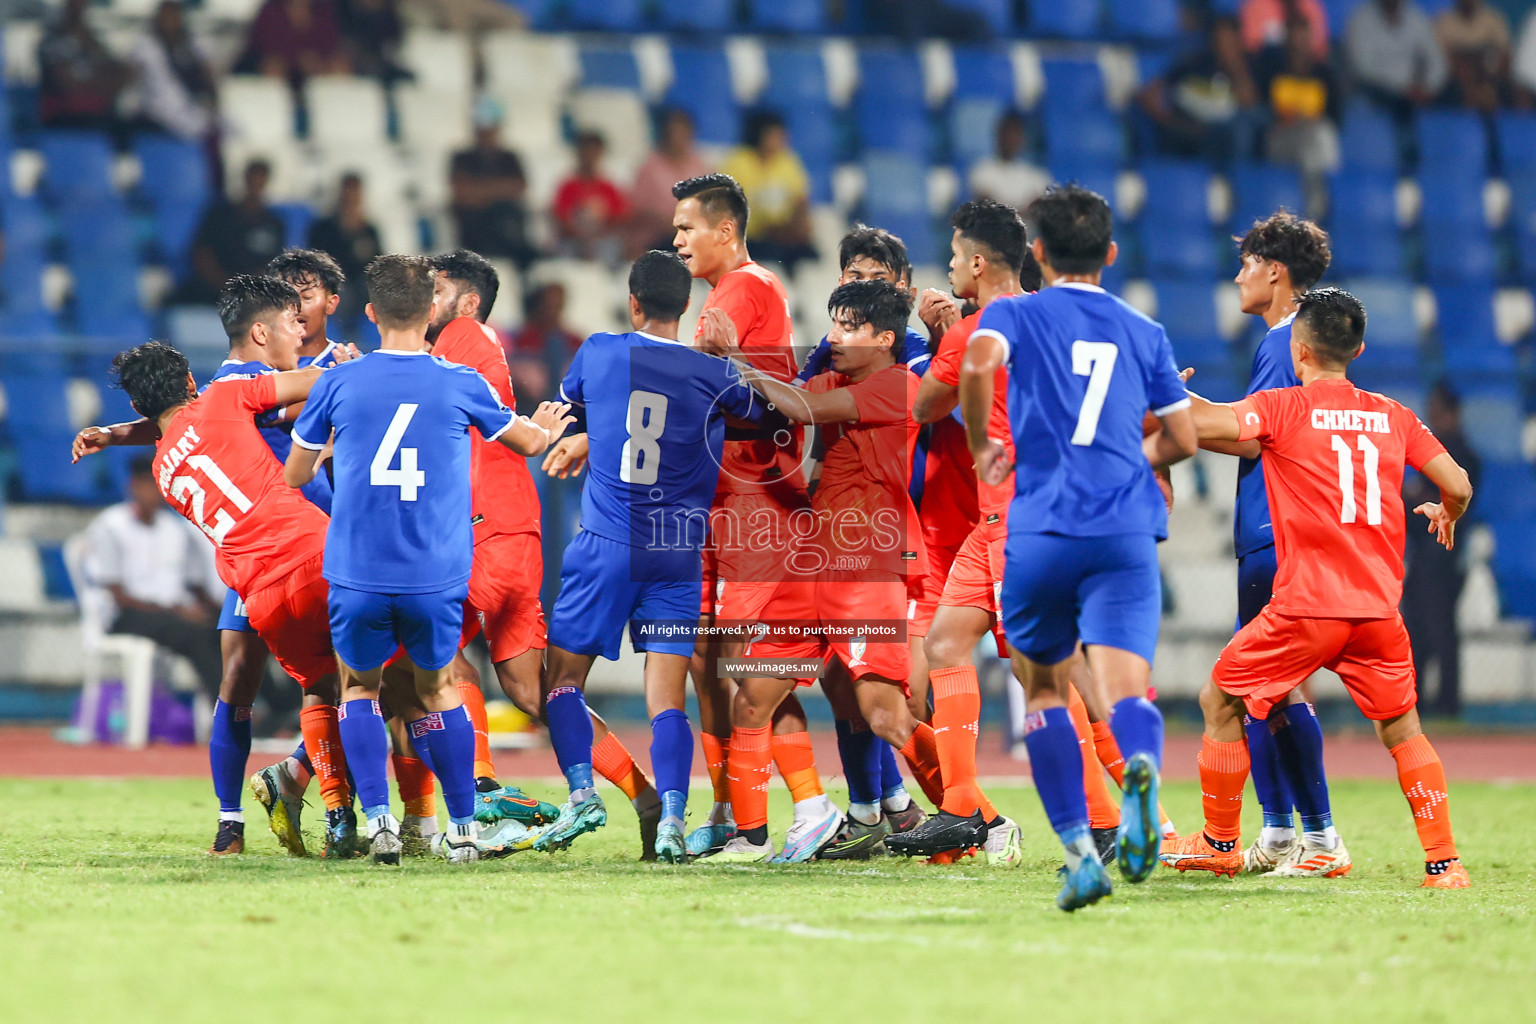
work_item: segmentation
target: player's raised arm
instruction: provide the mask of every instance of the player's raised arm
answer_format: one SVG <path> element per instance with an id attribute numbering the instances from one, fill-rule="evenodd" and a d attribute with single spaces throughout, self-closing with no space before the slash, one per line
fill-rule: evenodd
<path id="1" fill-rule="evenodd" d="M 983 314 L 982 326 L 970 336 L 961 364 L 958 391 L 959 405 L 978 478 L 991 485 L 1002 484 L 1012 467 L 1003 442 L 988 437 L 989 412 L 993 404 L 996 372 L 1006 361 L 1008 352 L 1004 338 L 996 329 L 986 326 L 987 315 Z"/>
<path id="2" fill-rule="evenodd" d="M 737 359 L 736 364 L 742 380 L 764 397 L 773 409 L 793 422 L 806 424 L 858 421 L 859 413 L 856 401 L 844 388 L 826 392 L 813 392 L 788 384 Z"/>
<path id="3" fill-rule="evenodd" d="M 157 424 L 147 419 L 142 419 L 106 426 L 92 426 L 84 428 L 77 434 L 72 443 L 72 463 L 76 463 L 84 456 L 94 454 L 112 446 L 152 446 L 159 440 L 160 434 Z"/>
<path id="4" fill-rule="evenodd" d="M 529 457 L 541 455 L 554 443 L 575 420 L 570 414 L 571 406 L 565 403 L 543 402 L 531 417 L 517 416 L 509 427 L 493 439 L 519 454 Z"/>
<path id="5" fill-rule="evenodd" d="M 320 367 L 312 366 L 304 369 L 282 372 L 272 375 L 275 388 L 276 404 L 282 408 L 306 401 L 314 385 L 324 370 Z M 297 413 L 291 413 L 296 421 L 302 410 Z"/>
<path id="6" fill-rule="evenodd" d="M 922 377 L 912 411 L 913 419 L 920 424 L 926 424 L 938 421 L 951 413 L 959 403 L 958 389 L 938 379 L 930 368 Z"/>

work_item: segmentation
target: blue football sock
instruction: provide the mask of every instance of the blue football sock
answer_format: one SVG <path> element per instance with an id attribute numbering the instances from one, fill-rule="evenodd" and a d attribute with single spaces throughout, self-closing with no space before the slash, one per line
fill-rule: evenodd
<path id="1" fill-rule="evenodd" d="M 301 739 L 298 745 L 290 756 L 297 760 L 312 777 L 315 773 L 314 767 L 309 757 L 304 741 Z"/>
<path id="2" fill-rule="evenodd" d="M 349 773 L 353 781 L 354 791 L 362 806 L 365 817 L 371 819 L 390 812 L 387 772 L 389 752 L 388 732 L 377 700 L 363 698 L 346 701 L 340 705 L 338 724 Z"/>
<path id="3" fill-rule="evenodd" d="M 436 776 L 436 771 L 433 761 L 430 746 L 425 736 L 418 738 L 413 735 L 410 737 L 414 755 L 418 760 L 422 761 L 426 768 Z M 408 729 L 408 734 L 412 731 Z"/>
<path id="4" fill-rule="evenodd" d="M 1078 830 L 1087 828 L 1088 816 L 1083 777 L 1083 760 L 1078 738 L 1066 707 L 1027 713 L 1025 723 L 1025 736 L 1034 782 L 1052 828 L 1066 845 L 1074 840 Z"/>
<path id="5" fill-rule="evenodd" d="M 442 712 L 434 712 L 410 724 L 410 732 L 419 745 L 423 734 L 431 756 L 432 769 L 440 784 L 451 823 L 459 825 L 473 822 L 476 796 L 474 771 L 475 729 L 467 708 L 462 706 Z"/>
<path id="6" fill-rule="evenodd" d="M 572 793 L 593 789 L 592 774 L 592 756 L 593 732 L 590 715 L 581 689 L 567 686 L 553 689 L 546 699 L 546 718 L 551 744 Z"/>
<path id="7" fill-rule="evenodd" d="M 876 744 L 879 749 L 880 783 L 882 796 L 892 796 L 905 791 L 904 779 L 897 761 L 895 748 L 882 741 Z"/>
<path id="8" fill-rule="evenodd" d="M 849 722 L 837 719 L 835 726 L 839 753 L 848 787 L 850 803 L 871 805 L 878 804 L 882 797 L 882 757 L 880 747 L 890 752 L 891 747 L 867 729 L 861 732 L 854 732 Z"/>
<path id="9" fill-rule="evenodd" d="M 221 814 L 239 814 L 242 809 L 241 801 L 246 765 L 251 747 L 252 731 L 250 706 L 231 706 L 221 699 L 216 701 L 209 740 L 209 759 L 215 794 L 219 801 Z"/>
<path id="10" fill-rule="evenodd" d="M 1124 758 L 1128 760 L 1137 754 L 1148 754 L 1160 772 L 1163 752 L 1164 726 L 1163 717 L 1155 705 L 1143 696 L 1121 699 L 1113 706 L 1110 721 L 1111 730 Z"/>
<path id="11" fill-rule="evenodd" d="M 1262 809 L 1264 828 L 1294 829 L 1292 794 L 1282 767 L 1279 741 L 1268 720 L 1255 720 L 1252 716 L 1244 715 L 1244 724 L 1251 761 L 1251 775 L 1254 789 Z"/>
<path id="12" fill-rule="evenodd" d="M 674 816 L 681 819 L 686 805 L 694 748 L 691 726 L 685 712 L 675 709 L 667 709 L 651 720 L 652 740 L 650 749 L 655 787 L 662 799 L 664 816 Z"/>
<path id="13" fill-rule="evenodd" d="M 1313 706 L 1308 703 L 1286 705 L 1283 711 L 1289 725 L 1277 734 L 1280 764 L 1287 778 L 1297 809 L 1300 813 L 1303 832 L 1320 832 L 1332 826 L 1331 806 L 1323 758 L 1323 734 Z"/>

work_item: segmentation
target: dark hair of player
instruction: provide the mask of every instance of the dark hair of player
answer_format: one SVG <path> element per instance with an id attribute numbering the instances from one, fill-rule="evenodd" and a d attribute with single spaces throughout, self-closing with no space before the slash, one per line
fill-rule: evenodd
<path id="1" fill-rule="evenodd" d="M 481 322 L 485 322 L 496 300 L 499 290 L 499 276 L 494 266 L 483 256 L 473 251 L 461 248 L 432 258 L 431 263 L 436 271 L 446 274 L 447 278 L 465 287 L 480 297 L 477 318 Z"/>
<path id="2" fill-rule="evenodd" d="M 148 419 L 155 420 L 168 409 L 185 402 L 194 397 L 188 385 L 189 366 L 186 357 L 176 349 L 164 342 L 152 341 L 119 353 L 113 360 L 110 371 L 114 378 L 113 385 L 126 393 L 135 410 Z"/>
<path id="3" fill-rule="evenodd" d="M 1330 241 L 1327 232 L 1313 222 L 1281 209 L 1263 221 L 1256 221 L 1244 237 L 1235 238 L 1242 256 L 1250 255 L 1284 265 L 1297 292 L 1303 292 L 1317 283 L 1326 271 L 1331 261 Z"/>
<path id="4" fill-rule="evenodd" d="M 951 217 L 951 225 L 973 248 L 990 261 L 1005 264 L 1017 273 L 1022 270 L 1027 238 L 1025 225 L 1015 209 L 992 199 L 975 199 L 960 206 Z"/>
<path id="5" fill-rule="evenodd" d="M 629 293 L 638 301 L 642 311 L 648 318 L 660 322 L 676 322 L 687 307 L 691 293 L 692 277 L 685 262 L 676 253 L 652 250 L 641 255 L 632 265 L 628 280 Z"/>
<path id="6" fill-rule="evenodd" d="M 869 259 L 888 268 L 897 280 L 910 281 L 911 266 L 906 247 L 902 239 L 886 229 L 857 224 L 842 239 L 839 245 L 839 259 L 840 269 L 845 270 L 852 263 L 860 259 Z"/>
<path id="7" fill-rule="evenodd" d="M 252 325 L 290 308 L 297 309 L 300 303 L 299 293 L 291 283 L 273 276 L 242 274 L 228 279 L 222 287 L 217 302 L 217 310 L 227 337 L 232 347 L 244 340 Z"/>
<path id="8" fill-rule="evenodd" d="M 424 323 L 430 318 L 436 270 L 428 257 L 386 253 L 373 259 L 365 269 L 369 299 L 378 326 L 382 329 L 401 329 Z"/>
<path id="9" fill-rule="evenodd" d="M 1113 220 L 1109 205 L 1103 196 L 1074 184 L 1053 187 L 1032 202 L 1026 210 L 1025 216 L 1036 237 L 1042 241 L 1048 261 L 1059 274 L 1084 275 L 1099 272 L 1104 266 L 1112 239 Z"/>
<path id="10" fill-rule="evenodd" d="M 898 345 L 904 336 L 912 307 L 910 296 L 887 281 L 871 280 L 851 282 L 837 287 L 829 297 L 827 309 L 834 318 L 856 327 L 869 323 L 876 336 L 888 331 L 893 333 Z"/>
<path id="11" fill-rule="evenodd" d="M 1041 268 L 1031 249 L 1026 245 L 1023 256 L 1023 261 L 1019 273 L 1019 282 L 1024 292 L 1038 292 L 1043 286 L 1043 276 Z"/>
<path id="12" fill-rule="evenodd" d="M 339 294 L 346 280 L 345 273 L 331 255 L 321 250 L 301 248 L 289 248 L 273 258 L 266 267 L 267 275 L 287 282 L 297 288 L 318 284 L 332 295 Z"/>
<path id="13" fill-rule="evenodd" d="M 1325 287 L 1308 291 L 1299 298 L 1295 322 L 1306 326 L 1303 342 L 1333 368 L 1344 368 L 1359 353 L 1363 344 L 1367 318 L 1365 309 L 1358 299 L 1344 290 L 1334 287 Z"/>
<path id="14" fill-rule="evenodd" d="M 749 210 L 746 196 L 739 183 L 729 174 L 713 173 L 684 180 L 675 184 L 672 190 L 674 198 L 680 201 L 695 197 L 712 224 L 718 224 L 720 220 L 729 217 L 736 225 L 738 237 L 745 237 L 747 229 Z"/>

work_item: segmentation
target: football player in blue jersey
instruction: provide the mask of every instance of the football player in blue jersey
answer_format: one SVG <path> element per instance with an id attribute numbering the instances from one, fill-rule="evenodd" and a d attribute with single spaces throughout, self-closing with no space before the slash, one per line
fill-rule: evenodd
<path id="1" fill-rule="evenodd" d="M 582 689 L 596 657 L 617 658 L 626 623 L 635 649 L 647 653 L 644 680 L 648 714 L 652 720 L 652 770 L 664 809 L 655 840 L 656 859 L 670 864 L 687 861 L 683 826 L 694 740 L 684 708 L 687 679 L 697 631 L 702 548 L 719 475 L 726 414 L 759 421 L 765 411 L 729 361 L 700 352 L 678 339 L 678 322 L 689 301 L 691 278 L 687 265 L 675 254 L 652 251 L 641 256 L 629 272 L 631 333 L 591 335 L 578 350 L 561 388 L 561 397 L 584 410 L 588 473 L 582 499 L 581 530 L 564 553 L 560 592 L 549 622 L 545 706 L 551 742 L 571 792 L 559 818 L 536 840 L 534 849 L 557 849 L 606 822 L 606 810 L 593 785 L 592 728 Z"/>
<path id="2" fill-rule="evenodd" d="M 1074 185 L 1051 189 L 1028 208 L 1033 250 L 1047 286 L 1034 295 L 995 299 L 983 312 L 962 363 L 958 393 L 978 478 L 995 485 L 1015 470 L 1015 496 L 1010 507 L 1001 604 L 1010 654 L 1027 694 L 1026 736 L 1035 782 L 1050 821 L 1066 849 L 1065 883 L 1056 904 L 1068 912 L 1102 899 L 1112 889 L 1089 830 L 1079 740 L 1067 709 L 1072 654 L 1081 639 L 1102 698 L 1112 707 L 1111 727 L 1126 758 L 1117 862 L 1128 881 L 1143 882 L 1156 867 L 1160 841 L 1157 800 L 1163 733 L 1162 716 L 1146 697 L 1161 615 L 1161 589 L 1156 543 L 1166 536 L 1167 508 L 1152 471 L 1190 457 L 1198 447 L 1189 402 L 1164 329 L 1100 287 L 1100 274 L 1116 257 L 1110 208 L 1103 197 Z M 1017 461 L 1012 467 L 1004 444 L 987 436 L 995 371 L 1008 366 L 1008 407 Z M 1143 419 L 1150 409 L 1162 427 L 1144 439 Z"/>
<path id="3" fill-rule="evenodd" d="M 560 404 L 544 402 L 531 419 L 508 411 L 478 372 L 430 356 L 424 335 L 435 310 L 435 269 L 427 258 L 386 254 L 369 263 L 367 314 L 381 329 L 380 350 L 322 375 L 295 424 L 284 479 L 299 488 L 314 478 L 324 451 L 333 447 L 334 497 L 324 557 L 332 630 L 342 682 L 340 737 L 365 812 L 371 853 L 376 863 L 398 864 L 401 851 L 399 824 L 390 812 L 387 778 L 388 738 L 379 703 L 382 669 L 402 645 L 411 662 L 414 692 L 390 693 L 391 707 L 407 721 L 418 754 L 441 783 L 451 828 L 441 850 L 452 863 L 474 861 L 485 851 L 475 827 L 474 730 L 448 669 L 458 650 L 472 557 L 469 427 L 525 456 L 540 455 L 571 421 Z"/>
<path id="4" fill-rule="evenodd" d="M 1332 871 L 1338 868 L 1341 843 L 1333 823 L 1323 760 L 1323 735 L 1313 707 L 1299 687 L 1262 722 L 1245 715 L 1245 727 L 1252 765 L 1252 781 L 1263 811 L 1263 830 L 1243 855 L 1244 872 L 1323 877 L 1308 869 L 1310 846 L 1334 852 L 1327 860 Z M 1255 350 L 1247 393 L 1299 385 L 1291 357 L 1291 329 L 1300 296 L 1319 281 L 1332 259 L 1328 235 L 1317 224 L 1281 210 L 1253 226 L 1239 241 L 1241 266 L 1236 278 L 1242 312 L 1261 317 L 1269 329 Z M 1240 444 L 1206 441 L 1202 448 L 1242 456 L 1238 473 L 1233 537 L 1238 561 L 1238 628 L 1257 617 L 1271 598 L 1277 566 L 1275 542 L 1262 463 Z M 1303 836 L 1297 836 L 1292 808 L 1300 812 Z"/>

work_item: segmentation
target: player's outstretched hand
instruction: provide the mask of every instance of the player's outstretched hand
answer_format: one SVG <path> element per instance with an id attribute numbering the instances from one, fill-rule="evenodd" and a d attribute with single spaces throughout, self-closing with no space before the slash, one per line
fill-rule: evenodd
<path id="1" fill-rule="evenodd" d="M 362 354 L 355 344 L 350 343 L 337 346 L 333 351 L 333 358 L 335 363 L 338 364 L 349 361 L 356 358 L 360 358 Z"/>
<path id="2" fill-rule="evenodd" d="M 703 329 L 699 337 L 699 346 L 702 351 L 717 355 L 723 355 L 737 347 L 738 336 L 735 324 L 727 313 L 719 308 L 712 308 L 704 311 L 702 318 Z"/>
<path id="3" fill-rule="evenodd" d="M 960 309 L 952 297 L 936 289 L 928 288 L 923 291 L 919 302 L 918 313 L 920 320 L 933 332 L 942 334 L 960 319 Z"/>
<path id="4" fill-rule="evenodd" d="M 575 420 L 574 416 L 569 415 L 571 407 L 568 403 L 547 401 L 542 402 L 530 418 L 532 422 L 546 430 L 551 444 L 558 440 Z"/>
<path id="5" fill-rule="evenodd" d="M 1187 367 L 1179 372 L 1179 375 L 1182 382 L 1187 383 L 1196 372 L 1193 367 Z"/>
<path id="6" fill-rule="evenodd" d="M 103 450 L 110 445 L 110 431 L 106 428 L 95 426 L 91 426 L 83 429 L 76 435 L 72 443 L 72 463 L 77 463 L 83 457 Z"/>
<path id="7" fill-rule="evenodd" d="M 1435 534 L 1438 542 L 1448 550 L 1453 550 L 1455 545 L 1455 520 L 1447 512 L 1442 503 L 1423 503 L 1415 508 L 1414 512 L 1428 517 L 1427 532 Z"/>
<path id="8" fill-rule="evenodd" d="M 588 452 L 588 436 L 585 432 L 562 437 L 546 454 L 541 467 L 550 476 L 559 479 L 564 479 L 578 477 L 586 466 Z"/>
<path id="9" fill-rule="evenodd" d="M 979 479 L 992 486 L 1002 485 L 1013 468 L 1013 461 L 1008 457 L 1005 446 L 1000 441 L 989 439 L 986 447 L 975 459 L 975 468 Z"/>

